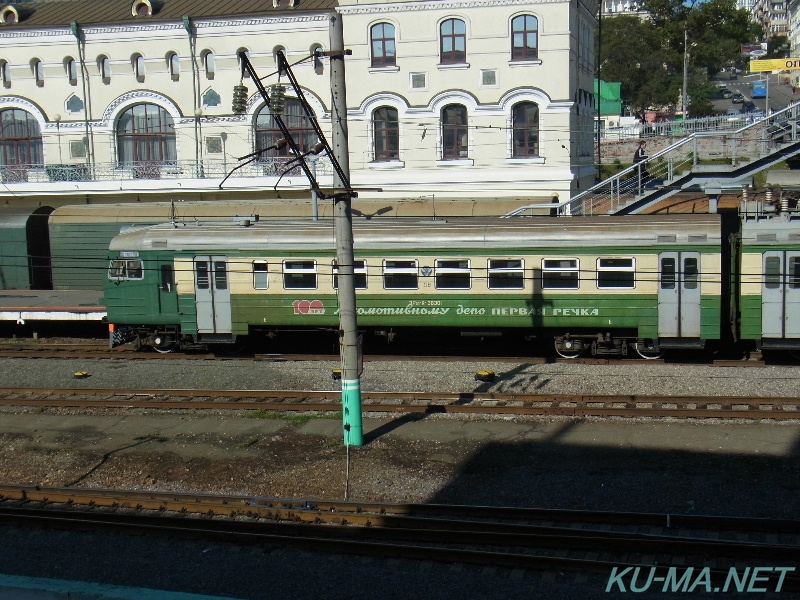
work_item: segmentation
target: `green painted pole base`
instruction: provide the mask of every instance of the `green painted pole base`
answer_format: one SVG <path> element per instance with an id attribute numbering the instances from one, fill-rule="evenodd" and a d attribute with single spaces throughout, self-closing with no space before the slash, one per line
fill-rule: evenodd
<path id="1" fill-rule="evenodd" d="M 363 438 L 360 379 L 353 380 L 342 380 L 343 432 L 344 430 L 344 442 L 346 446 L 363 446 Z"/>

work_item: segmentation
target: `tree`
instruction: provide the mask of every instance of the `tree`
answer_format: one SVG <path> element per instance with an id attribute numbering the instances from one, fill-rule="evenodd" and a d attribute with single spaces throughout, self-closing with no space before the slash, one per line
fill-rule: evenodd
<path id="1" fill-rule="evenodd" d="M 641 8 L 649 13 L 649 20 L 627 15 L 604 17 L 599 38 L 600 76 L 604 81 L 622 81 L 622 96 L 641 117 L 646 108 L 676 104 L 682 88 L 684 52 L 688 50 L 688 82 L 689 96 L 693 98 L 689 113 L 699 116 L 711 108 L 706 87 L 708 79 L 740 56 L 740 45 L 758 39 L 762 32 L 761 27 L 750 20 L 748 10 L 736 8 L 736 0 L 714 0 L 685 2 L 681 0 L 642 0 Z M 690 45 L 685 47 L 686 39 Z"/>

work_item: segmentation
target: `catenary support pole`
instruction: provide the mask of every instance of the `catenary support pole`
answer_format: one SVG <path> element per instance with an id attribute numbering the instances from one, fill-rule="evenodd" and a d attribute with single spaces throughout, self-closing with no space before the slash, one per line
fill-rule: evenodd
<path id="1" fill-rule="evenodd" d="M 349 158 L 346 91 L 345 85 L 344 44 L 342 18 L 339 14 L 331 16 L 329 30 L 331 49 L 329 55 L 330 63 L 332 138 L 332 151 L 341 168 L 345 181 L 335 171 L 333 184 L 336 192 L 334 196 L 335 206 L 334 215 L 338 273 L 338 294 L 340 329 L 340 350 L 342 369 L 342 394 L 344 441 L 345 445 L 362 446 L 363 442 L 358 338 L 355 289 L 353 271 L 354 264 L 351 197 L 349 178 Z"/>

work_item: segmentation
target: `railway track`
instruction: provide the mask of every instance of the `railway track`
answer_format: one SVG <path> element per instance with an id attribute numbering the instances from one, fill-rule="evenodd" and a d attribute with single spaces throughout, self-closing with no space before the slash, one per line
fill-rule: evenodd
<path id="1" fill-rule="evenodd" d="M 701 418 L 775 420 L 800 419 L 800 398 L 702 397 L 615 395 L 581 395 L 474 393 L 364 392 L 362 396 L 362 412 L 367 413 L 399 413 L 602 417 Z M 0 406 L 18 406 L 96 409 L 123 409 L 198 410 L 202 409 L 283 412 L 331 412 L 340 410 L 340 391 L 245 390 L 133 389 L 83 388 L 0 388 Z"/>
<path id="2" fill-rule="evenodd" d="M 634 568 L 644 573 L 638 583 L 640 589 L 646 575 L 674 591 L 686 591 L 689 585 L 699 583 L 742 592 L 752 569 L 760 568 L 762 584 L 780 585 L 783 591 L 800 591 L 800 576 L 794 567 L 800 559 L 800 520 L 558 510 L 477 506 L 399 504 L 141 492 L 4 485 L 0 487 L 0 524 L 134 532 L 151 536 L 180 536 L 248 545 L 293 546 L 319 551 L 530 570 L 597 574 L 618 586 L 628 583 L 622 573 L 632 576 Z"/>
<path id="3" fill-rule="evenodd" d="M 123 358 L 129 360 L 244 360 L 278 362 L 311 361 L 317 362 L 339 360 L 339 356 L 332 354 L 278 353 L 250 353 L 232 354 L 216 353 L 203 350 L 163 353 L 137 351 L 130 346 L 122 346 L 112 349 L 108 348 L 107 343 L 38 343 L 18 342 L 0 343 L 0 358 L 79 359 L 94 359 Z M 716 359 L 704 356 L 659 359 L 582 357 L 574 358 L 523 356 L 444 356 L 378 354 L 364 355 L 364 362 L 400 361 L 409 362 L 419 361 L 496 362 L 539 364 L 555 363 L 596 365 L 613 364 L 671 364 L 749 367 L 762 367 L 768 364 L 761 352 L 751 352 L 748 357 Z M 769 360 L 770 364 L 798 364 L 787 359 Z"/>

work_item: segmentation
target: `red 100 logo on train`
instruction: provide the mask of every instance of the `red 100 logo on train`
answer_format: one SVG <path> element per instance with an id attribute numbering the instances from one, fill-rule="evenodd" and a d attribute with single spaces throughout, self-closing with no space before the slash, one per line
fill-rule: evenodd
<path id="1" fill-rule="evenodd" d="M 318 300 L 295 300 L 293 303 L 293 308 L 294 314 L 325 314 L 325 308 L 323 302 Z"/>

